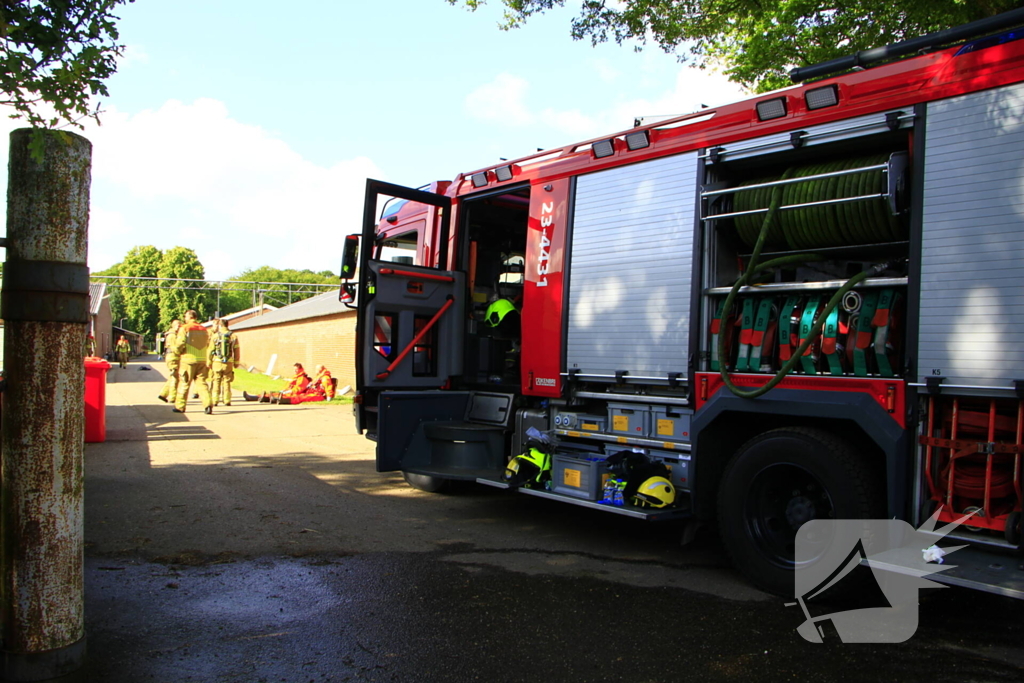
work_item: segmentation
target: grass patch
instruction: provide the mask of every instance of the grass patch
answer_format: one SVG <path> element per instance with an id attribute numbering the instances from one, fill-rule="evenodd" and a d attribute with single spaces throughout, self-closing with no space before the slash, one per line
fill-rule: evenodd
<path id="1" fill-rule="evenodd" d="M 282 379 L 274 379 L 261 373 L 250 373 L 244 368 L 236 368 L 234 372 L 234 380 L 231 387 L 235 390 L 251 393 L 259 393 L 265 391 L 281 391 L 287 386 L 288 382 Z"/>
<path id="2" fill-rule="evenodd" d="M 267 391 L 282 391 L 288 386 L 288 380 L 280 379 L 276 380 L 259 372 L 250 373 L 244 368 L 235 368 L 232 386 L 233 391 L 243 391 L 253 395 Z M 331 402 L 313 402 L 307 405 L 339 406 L 343 405 L 350 406 L 352 402 L 352 396 L 335 397 Z"/>

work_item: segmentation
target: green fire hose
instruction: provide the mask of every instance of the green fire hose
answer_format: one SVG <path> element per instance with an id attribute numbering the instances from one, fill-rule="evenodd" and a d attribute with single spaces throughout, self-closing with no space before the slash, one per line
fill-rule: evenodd
<path id="1" fill-rule="evenodd" d="M 725 333 L 719 334 L 717 354 L 720 359 L 720 375 L 724 383 L 734 395 L 744 398 L 756 398 L 763 395 L 776 386 L 800 363 L 802 356 L 820 334 L 830 314 L 841 302 L 845 294 L 867 278 L 883 270 L 886 266 L 882 264 L 853 276 L 835 293 L 819 313 L 810 333 L 797 348 L 789 359 L 765 385 L 751 390 L 744 390 L 735 385 L 729 374 L 725 357 Z M 726 298 L 720 318 L 723 322 L 727 320 L 738 291 L 761 272 L 783 266 L 824 260 L 821 255 L 812 253 L 785 256 L 758 263 L 761 251 L 772 227 L 782 199 L 782 186 L 775 186 L 772 191 L 771 200 L 746 270 L 733 286 Z M 791 174 L 793 169 L 788 169 L 781 179 L 786 180 Z"/>

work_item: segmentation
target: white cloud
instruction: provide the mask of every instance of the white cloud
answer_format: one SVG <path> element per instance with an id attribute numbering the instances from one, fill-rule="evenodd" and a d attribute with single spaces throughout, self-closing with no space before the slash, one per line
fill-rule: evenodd
<path id="1" fill-rule="evenodd" d="M 585 139 L 628 128 L 637 117 L 652 116 L 677 116 L 699 110 L 701 105 L 716 106 L 739 100 L 746 96 L 740 86 L 727 80 L 725 76 L 715 72 L 680 65 L 671 89 L 652 93 L 654 97 L 619 101 L 602 110 L 588 115 L 575 110 L 560 111 L 547 109 L 540 118 L 551 123 L 553 127 L 563 131 L 573 139 Z"/>
<path id="2" fill-rule="evenodd" d="M 598 77 L 602 82 L 611 83 L 617 80 L 621 75 L 621 71 L 613 66 L 609 60 L 605 59 L 597 59 L 592 61 L 592 65 Z"/>
<path id="3" fill-rule="evenodd" d="M 510 125 L 527 125 L 534 122 L 535 116 L 528 110 L 525 100 L 529 84 L 527 80 L 521 77 L 506 73 L 500 73 L 491 82 L 480 86 L 469 94 L 465 100 L 465 108 L 470 116 L 486 121 L 498 121 Z"/>
<path id="4" fill-rule="evenodd" d="M 499 74 L 491 81 L 475 89 L 465 99 L 466 112 L 472 117 L 490 123 L 500 123 L 507 127 L 535 126 L 540 137 L 563 144 L 587 139 L 631 127 L 635 118 L 643 116 L 676 116 L 696 111 L 703 105 L 715 106 L 745 98 L 745 93 L 737 84 L 729 82 L 723 74 L 679 64 L 670 87 L 666 89 L 664 79 L 648 84 L 651 97 L 612 101 L 604 108 L 587 111 L 549 107 L 539 110 L 530 109 L 528 98 L 529 82 L 523 77 L 508 73 Z M 598 79 L 604 82 L 617 79 L 621 81 L 620 74 L 605 60 L 593 60 L 591 64 Z"/>
<path id="5" fill-rule="evenodd" d="M 133 44 L 127 44 L 124 49 L 121 56 L 118 61 L 118 69 L 130 67 L 136 64 L 147 64 L 151 61 L 149 55 L 141 45 Z"/>
<path id="6" fill-rule="evenodd" d="M 83 134 L 93 142 L 93 182 L 88 263 L 93 270 L 104 269 L 120 260 L 133 245 L 152 244 L 164 250 L 179 245 L 195 249 L 210 279 L 222 279 L 259 266 L 337 271 L 344 235 L 358 230 L 366 178 L 386 175 L 369 159 L 363 157 L 341 161 L 329 167 L 314 165 L 266 130 L 234 120 L 222 102 L 205 98 L 190 104 L 170 100 L 159 109 L 130 114 L 112 108 L 103 116 L 103 126 L 89 125 Z"/>

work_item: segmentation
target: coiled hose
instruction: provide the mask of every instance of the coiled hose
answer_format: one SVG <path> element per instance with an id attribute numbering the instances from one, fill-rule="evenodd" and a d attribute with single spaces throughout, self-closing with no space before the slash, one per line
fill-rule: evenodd
<path id="1" fill-rule="evenodd" d="M 742 398 L 756 398 L 763 395 L 780 383 L 793 369 L 821 332 L 831 311 L 840 304 L 845 294 L 861 282 L 884 269 L 886 265 L 879 265 L 855 275 L 839 288 L 819 314 L 809 334 L 775 375 L 763 386 L 750 390 L 744 390 L 735 385 L 728 372 L 725 354 L 725 333 L 719 334 L 718 343 L 718 357 L 722 360 L 719 372 L 724 383 L 733 394 Z M 812 253 L 783 256 L 758 264 L 762 249 L 772 227 L 781 202 L 783 186 L 774 186 L 771 196 L 771 200 L 746 270 L 733 286 L 726 298 L 720 319 L 726 322 L 737 294 L 753 277 L 763 271 L 788 265 L 824 260 L 821 255 Z M 788 169 L 781 179 L 785 180 L 792 174 L 793 169 Z"/>

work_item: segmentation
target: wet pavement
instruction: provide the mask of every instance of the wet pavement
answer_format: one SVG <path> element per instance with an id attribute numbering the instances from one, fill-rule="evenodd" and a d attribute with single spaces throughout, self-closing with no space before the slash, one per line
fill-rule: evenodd
<path id="1" fill-rule="evenodd" d="M 483 487 L 467 486 L 449 496 L 411 491 L 398 476 L 373 472 L 372 444 L 352 433 L 350 413 L 345 408 L 240 404 L 208 416 L 196 409 L 179 417 L 154 398 L 163 379 L 140 363 L 109 378 L 109 442 L 86 447 L 86 622 L 90 660 L 74 681 L 632 681 L 1019 681 L 1024 679 L 1024 603 L 957 589 L 923 592 L 918 633 L 906 643 L 889 645 L 810 644 L 795 632 L 803 613 L 751 588 L 733 571 L 711 529 L 681 548 L 679 526 L 659 526 Z"/>

